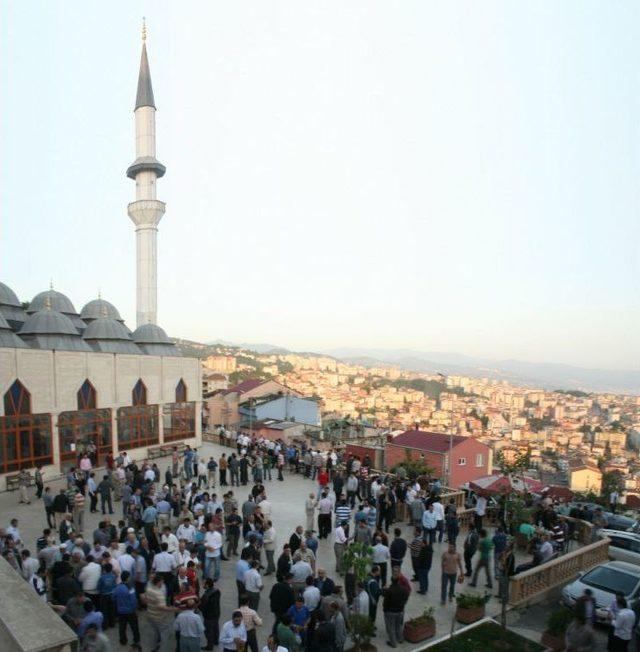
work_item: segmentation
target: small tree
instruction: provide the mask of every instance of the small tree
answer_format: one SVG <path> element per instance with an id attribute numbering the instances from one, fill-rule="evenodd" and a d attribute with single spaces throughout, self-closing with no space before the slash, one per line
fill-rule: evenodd
<path id="1" fill-rule="evenodd" d="M 347 547 L 344 553 L 343 558 L 344 568 L 349 572 L 354 573 L 356 584 L 365 581 L 373 564 L 372 547 L 360 542 L 351 542 Z"/>
<path id="2" fill-rule="evenodd" d="M 604 473 L 602 477 L 602 486 L 601 493 L 604 498 L 608 501 L 611 492 L 616 491 L 621 494 L 625 487 L 624 475 L 619 470 Z"/>

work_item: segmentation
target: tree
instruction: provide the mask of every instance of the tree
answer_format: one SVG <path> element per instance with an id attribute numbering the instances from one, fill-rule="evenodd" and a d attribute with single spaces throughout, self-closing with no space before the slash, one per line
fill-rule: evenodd
<path id="1" fill-rule="evenodd" d="M 601 494 L 608 500 L 610 493 L 614 491 L 621 493 L 624 491 L 625 483 L 623 474 L 619 471 L 615 470 L 616 471 L 605 472 L 602 477 L 602 485 Z"/>

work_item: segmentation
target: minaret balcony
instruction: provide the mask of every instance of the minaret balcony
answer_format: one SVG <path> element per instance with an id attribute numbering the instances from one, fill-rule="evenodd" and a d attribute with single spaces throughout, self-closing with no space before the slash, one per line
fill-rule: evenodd
<path id="1" fill-rule="evenodd" d="M 166 173 L 166 167 L 158 161 L 155 157 L 150 156 L 138 157 L 128 169 L 126 173 L 128 177 L 135 180 L 137 174 L 144 171 L 152 171 L 156 173 L 157 178 L 161 178 Z"/>

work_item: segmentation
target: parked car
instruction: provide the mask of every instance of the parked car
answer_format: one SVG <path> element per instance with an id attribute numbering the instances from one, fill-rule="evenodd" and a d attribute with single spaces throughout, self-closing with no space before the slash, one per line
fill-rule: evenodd
<path id="1" fill-rule="evenodd" d="M 625 596 L 630 608 L 634 608 L 640 597 L 640 566 L 622 561 L 612 561 L 598 566 L 583 574 L 577 579 L 562 590 L 562 601 L 568 608 L 573 608 L 578 598 L 582 596 L 587 588 L 591 589 L 596 603 L 596 621 L 603 623 L 607 623 L 607 611 L 614 599 L 616 591 L 621 591 Z"/>
<path id="2" fill-rule="evenodd" d="M 620 531 L 640 531 L 640 527 L 635 519 L 619 514 L 615 514 L 609 511 L 602 510 L 602 514 L 607 521 L 607 528 Z M 560 506 L 556 511 L 561 514 L 568 515 L 571 509 L 579 505 L 588 507 L 593 514 L 596 508 L 603 509 L 602 506 L 595 503 L 572 502 Z"/>
<path id="3" fill-rule="evenodd" d="M 640 566 L 640 534 L 629 532 L 624 532 L 612 529 L 601 529 L 596 533 L 601 537 L 608 537 L 611 541 L 609 549 L 609 557 L 614 560 L 632 563 Z"/>

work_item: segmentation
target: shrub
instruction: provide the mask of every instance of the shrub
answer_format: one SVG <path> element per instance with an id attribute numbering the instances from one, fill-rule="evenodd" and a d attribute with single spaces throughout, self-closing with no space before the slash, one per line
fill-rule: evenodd
<path id="1" fill-rule="evenodd" d="M 476 593 L 458 593 L 455 597 L 458 606 L 464 609 L 475 608 L 483 606 L 490 600 L 491 596 L 488 592 L 483 595 Z"/>

